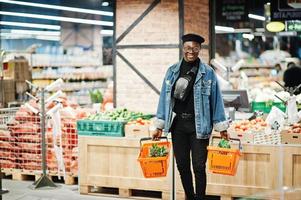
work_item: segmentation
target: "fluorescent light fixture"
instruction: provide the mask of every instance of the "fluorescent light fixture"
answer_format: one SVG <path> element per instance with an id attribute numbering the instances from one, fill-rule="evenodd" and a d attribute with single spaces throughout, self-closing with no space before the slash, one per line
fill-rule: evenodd
<path id="1" fill-rule="evenodd" d="M 28 2 L 21 1 L 7 0 L 0 0 L 0 2 L 5 3 L 13 4 L 18 5 L 28 6 L 35 7 L 51 9 L 67 11 L 84 13 L 91 14 L 109 16 L 113 16 L 113 12 L 101 11 L 89 9 L 85 9 L 73 7 L 60 6 L 56 5 L 45 4 Z"/>
<path id="2" fill-rule="evenodd" d="M 113 30 L 102 30 L 99 32 L 103 35 L 113 35 Z"/>
<path id="3" fill-rule="evenodd" d="M 263 16 L 252 14 L 248 14 L 248 17 L 254 19 L 262 21 L 265 21 L 265 17 Z"/>
<path id="4" fill-rule="evenodd" d="M 234 28 L 230 27 L 222 26 L 217 26 L 216 24 L 215 29 L 215 31 L 230 32 L 234 32 L 235 31 Z"/>
<path id="5" fill-rule="evenodd" d="M 265 34 L 262 32 L 254 32 L 253 35 L 256 36 L 261 36 Z"/>
<path id="6" fill-rule="evenodd" d="M 39 19 L 43 19 L 60 21 L 78 23 L 89 24 L 94 25 L 109 26 L 113 26 L 113 22 L 104 21 L 96 20 L 85 19 L 75 18 L 66 17 L 54 16 L 44 15 L 36 14 L 22 13 L 16 12 L 12 12 L 0 11 L 0 15 L 5 15 L 19 17 L 35 18 Z"/>
<path id="7" fill-rule="evenodd" d="M 107 1 L 103 2 L 102 1 L 102 6 L 109 6 L 109 2 L 105 2 Z"/>
<path id="8" fill-rule="evenodd" d="M 47 36 L 36 36 L 35 39 L 43 40 L 54 41 L 60 41 L 60 37 L 52 36 L 51 37 Z"/>
<path id="9" fill-rule="evenodd" d="M 0 33 L 1 40 L 2 39 L 38 39 L 43 40 L 56 41 L 60 41 L 60 37 L 58 36 L 41 35 L 31 35 L 21 34 L 5 33 Z"/>
<path id="10" fill-rule="evenodd" d="M 247 39 L 252 40 L 254 39 L 254 35 L 252 34 L 243 34 L 243 36 L 242 34 L 243 38 Z"/>
<path id="11" fill-rule="evenodd" d="M 256 32 L 265 32 L 265 29 L 263 28 L 256 28 L 256 30 L 255 28 Z"/>
<path id="12" fill-rule="evenodd" d="M 40 35 L 47 36 L 60 36 L 60 32 L 58 31 L 44 31 L 28 30 L 24 30 L 12 29 L 11 28 L 10 33 L 14 34 L 18 34 L 33 35 L 38 35 L 42 36 Z"/>
<path id="13" fill-rule="evenodd" d="M 289 32 L 281 32 L 277 33 L 277 35 L 282 36 L 297 36 L 297 32 L 296 31 L 293 31 Z"/>
<path id="14" fill-rule="evenodd" d="M 250 33 L 252 30 L 249 28 L 243 28 L 239 29 L 235 29 L 235 33 Z"/>
<path id="15" fill-rule="evenodd" d="M 36 28 L 45 29 L 56 30 L 60 30 L 61 27 L 58 25 L 52 25 L 40 24 L 30 23 L 16 22 L 4 21 L 0 21 L 0 25 L 12 26 L 23 27 Z"/>

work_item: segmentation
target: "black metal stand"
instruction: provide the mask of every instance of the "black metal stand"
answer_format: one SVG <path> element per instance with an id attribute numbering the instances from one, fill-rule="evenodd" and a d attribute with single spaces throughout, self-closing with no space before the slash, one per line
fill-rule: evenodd
<path id="1" fill-rule="evenodd" d="M 42 141 L 42 168 L 43 174 L 38 180 L 33 183 L 32 189 L 38 189 L 44 187 L 49 187 L 56 188 L 57 186 L 52 181 L 46 174 L 46 170 L 47 166 L 46 161 L 46 147 L 45 128 L 45 121 L 46 117 L 45 110 L 45 91 L 43 87 L 41 90 L 41 123 Z"/>
<path id="2" fill-rule="evenodd" d="M 172 198 L 170 199 L 175 200 L 176 199 L 175 196 L 175 190 L 176 192 L 175 187 L 175 159 L 173 154 L 172 157 Z"/>
<path id="3" fill-rule="evenodd" d="M 1 165 L 0 168 L 0 200 L 2 200 L 2 195 L 9 192 L 7 191 L 9 190 L 3 190 L 2 187 L 2 181 L 3 173 L 1 171 Z"/>

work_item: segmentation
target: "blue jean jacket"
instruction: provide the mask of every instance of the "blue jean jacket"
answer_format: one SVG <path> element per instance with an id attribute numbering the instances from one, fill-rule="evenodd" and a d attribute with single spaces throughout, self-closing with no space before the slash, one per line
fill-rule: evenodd
<path id="1" fill-rule="evenodd" d="M 206 139 L 210 137 L 213 128 L 217 131 L 222 131 L 227 130 L 229 124 L 225 116 L 223 100 L 221 94 L 217 80 L 216 75 L 213 69 L 209 66 L 201 62 L 200 61 L 199 68 L 193 88 L 194 94 L 195 121 L 197 138 L 202 139 Z M 169 132 L 175 113 L 172 112 L 175 101 L 171 96 L 173 86 L 175 83 L 180 73 L 180 67 L 182 60 L 180 62 L 171 66 L 167 71 L 163 82 L 156 116 L 155 125 L 158 128 L 162 129 L 166 135 Z"/>

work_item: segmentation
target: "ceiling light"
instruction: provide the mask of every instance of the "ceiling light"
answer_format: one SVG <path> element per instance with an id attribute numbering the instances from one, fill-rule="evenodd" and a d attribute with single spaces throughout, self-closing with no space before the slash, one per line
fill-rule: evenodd
<path id="1" fill-rule="evenodd" d="M 113 30 L 102 30 L 99 32 L 103 35 L 113 35 Z"/>
<path id="2" fill-rule="evenodd" d="M 60 32 L 58 31 L 42 31 L 28 30 L 24 30 L 12 29 L 11 28 L 10 33 L 20 34 L 35 35 L 40 35 L 55 36 L 60 36 Z"/>
<path id="3" fill-rule="evenodd" d="M 243 34 L 243 36 L 242 34 L 243 38 L 247 39 L 252 40 L 254 39 L 254 35 L 252 34 Z"/>
<path id="4" fill-rule="evenodd" d="M 45 4 L 28 2 L 19 1 L 9 0 L 0 0 L 0 2 L 5 3 L 14 4 L 19 5 L 36 7 L 43 8 L 60 10 L 67 11 L 77 12 L 91 14 L 109 16 L 113 16 L 113 12 L 101 11 L 89 9 L 85 9 L 79 8 L 62 6 Z"/>
<path id="5" fill-rule="evenodd" d="M 58 36 L 41 35 L 30 35 L 24 34 L 8 33 L 0 33 L 1 39 L 36 39 L 45 40 L 56 41 L 60 41 L 60 37 Z"/>
<path id="6" fill-rule="evenodd" d="M 60 30 L 61 27 L 58 25 L 52 25 L 40 24 L 30 23 L 16 22 L 4 21 L 0 21 L 0 25 L 12 26 L 25 27 L 34 28 L 49 29 L 56 30 Z"/>
<path id="7" fill-rule="evenodd" d="M 295 31 L 292 31 L 288 32 L 281 32 L 277 33 L 277 35 L 282 36 L 297 36 L 297 32 Z"/>
<path id="8" fill-rule="evenodd" d="M 50 36 L 52 37 L 46 36 L 36 36 L 35 39 L 43 40 L 54 41 L 60 41 L 60 37 Z"/>
<path id="9" fill-rule="evenodd" d="M 215 31 L 230 32 L 234 32 L 235 31 L 234 28 L 230 27 L 222 26 L 217 26 L 216 24 L 215 29 Z"/>
<path id="10" fill-rule="evenodd" d="M 261 32 L 254 32 L 253 35 L 256 36 L 261 36 L 265 33 Z"/>
<path id="11" fill-rule="evenodd" d="M 34 18 L 52 20 L 54 20 L 68 22 L 79 23 L 95 25 L 108 26 L 113 26 L 113 22 L 96 20 L 85 19 L 75 18 L 66 17 L 54 16 L 45 15 L 35 14 L 24 13 L 14 12 L 10 12 L 0 11 L 0 15 L 4 15 L 21 17 Z"/>
<path id="12" fill-rule="evenodd" d="M 263 28 L 256 28 L 256 30 L 255 28 L 256 32 L 265 32 L 265 29 Z"/>
<path id="13" fill-rule="evenodd" d="M 248 14 L 248 17 L 254 19 L 262 21 L 265 21 L 265 17 L 263 16 L 251 14 Z"/>
<path id="14" fill-rule="evenodd" d="M 235 33 L 250 33 L 252 30 L 249 28 L 242 28 L 238 29 L 235 29 Z"/>
<path id="15" fill-rule="evenodd" d="M 284 23 L 280 22 L 271 22 L 266 25 L 266 29 L 270 32 L 279 32 L 284 30 L 285 28 L 285 27 Z"/>
<path id="16" fill-rule="evenodd" d="M 102 6 L 109 6 L 109 2 L 102 2 Z"/>

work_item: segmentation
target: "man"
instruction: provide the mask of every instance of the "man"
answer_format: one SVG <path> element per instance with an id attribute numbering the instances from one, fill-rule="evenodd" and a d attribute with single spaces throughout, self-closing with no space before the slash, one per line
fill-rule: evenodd
<path id="1" fill-rule="evenodd" d="M 155 125 L 158 130 L 153 133 L 153 138 L 156 139 L 162 135 L 162 130 L 165 133 L 171 132 L 172 136 L 173 148 L 178 170 L 179 170 L 182 183 L 187 200 L 201 200 L 205 199 L 206 183 L 206 171 L 207 149 L 213 126 L 220 133 L 222 137 L 228 139 L 227 129 L 229 125 L 225 117 L 223 101 L 215 73 L 212 68 L 202 62 L 198 57 L 204 38 L 199 35 L 193 34 L 187 34 L 182 37 L 183 45 L 183 59 L 178 63 L 173 65 L 168 69 L 163 82 L 156 116 Z M 192 160 L 196 190 L 194 191 L 190 162 L 192 156 Z"/>

